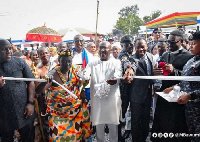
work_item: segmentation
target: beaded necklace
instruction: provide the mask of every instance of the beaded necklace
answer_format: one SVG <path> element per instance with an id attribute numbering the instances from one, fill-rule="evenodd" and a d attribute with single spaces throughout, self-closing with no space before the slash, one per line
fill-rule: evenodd
<path id="1" fill-rule="evenodd" d="M 60 68 L 61 67 L 57 66 L 55 68 L 59 76 L 63 83 L 66 83 L 67 81 L 64 76 L 62 72 L 61 73 Z M 69 80 L 69 76 L 68 74 L 68 78 Z"/>

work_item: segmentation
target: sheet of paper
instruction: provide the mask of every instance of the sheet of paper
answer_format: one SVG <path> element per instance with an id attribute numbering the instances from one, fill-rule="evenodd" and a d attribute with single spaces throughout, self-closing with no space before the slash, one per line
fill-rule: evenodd
<path id="1" fill-rule="evenodd" d="M 170 97 L 170 94 L 168 94 L 161 92 L 157 92 L 155 93 L 162 97 L 169 102 L 177 102 L 177 99 L 179 98 L 175 97 Z"/>

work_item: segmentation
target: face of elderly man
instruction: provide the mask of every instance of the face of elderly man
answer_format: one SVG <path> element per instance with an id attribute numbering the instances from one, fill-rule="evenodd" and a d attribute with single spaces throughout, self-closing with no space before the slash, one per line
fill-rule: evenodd
<path id="1" fill-rule="evenodd" d="M 95 54 L 96 52 L 96 47 L 94 43 L 93 42 L 89 42 L 91 43 L 88 43 L 87 47 L 88 51 L 92 54 Z"/>
<path id="2" fill-rule="evenodd" d="M 110 59 L 111 46 L 109 42 L 105 41 L 103 42 L 101 42 L 99 48 L 99 52 L 100 60 L 102 61 L 106 61 Z"/>
<path id="3" fill-rule="evenodd" d="M 74 37 L 74 41 L 75 47 L 76 52 L 81 52 L 83 48 L 84 42 L 84 40 L 82 36 L 81 35 L 77 35 Z"/>
<path id="4" fill-rule="evenodd" d="M 58 44 L 57 52 L 66 51 L 67 49 L 67 44 L 63 42 L 62 42 Z"/>

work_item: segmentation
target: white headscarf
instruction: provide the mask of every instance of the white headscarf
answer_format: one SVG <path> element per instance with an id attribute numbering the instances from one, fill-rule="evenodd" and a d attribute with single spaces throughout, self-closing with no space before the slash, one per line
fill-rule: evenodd
<path id="1" fill-rule="evenodd" d="M 121 51 L 122 48 L 120 44 L 120 42 L 116 42 L 112 44 L 112 48 L 115 47 L 119 48 Z"/>

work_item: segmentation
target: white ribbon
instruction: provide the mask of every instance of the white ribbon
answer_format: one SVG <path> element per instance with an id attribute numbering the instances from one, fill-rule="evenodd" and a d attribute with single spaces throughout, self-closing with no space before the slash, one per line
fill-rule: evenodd
<path id="1" fill-rule="evenodd" d="M 21 78 L 7 77 L 3 77 L 3 80 L 10 80 L 23 81 L 32 81 L 43 82 L 47 82 L 47 80 L 43 79 L 27 78 Z"/>
<path id="2" fill-rule="evenodd" d="M 3 77 L 4 80 L 8 80 L 23 81 L 32 81 L 43 82 L 47 82 L 47 80 L 43 79 L 28 78 L 21 78 L 7 77 Z M 58 85 L 67 92 L 73 97 L 76 99 L 77 99 L 77 96 L 70 91 L 65 87 L 56 81 L 54 80 L 51 81 L 55 83 Z"/>
<path id="3" fill-rule="evenodd" d="M 145 79 L 158 80 L 173 80 L 188 81 L 200 81 L 200 76 L 128 76 L 131 78 Z M 118 78 L 113 78 L 116 79 L 123 79 L 126 77 L 116 77 Z"/>

